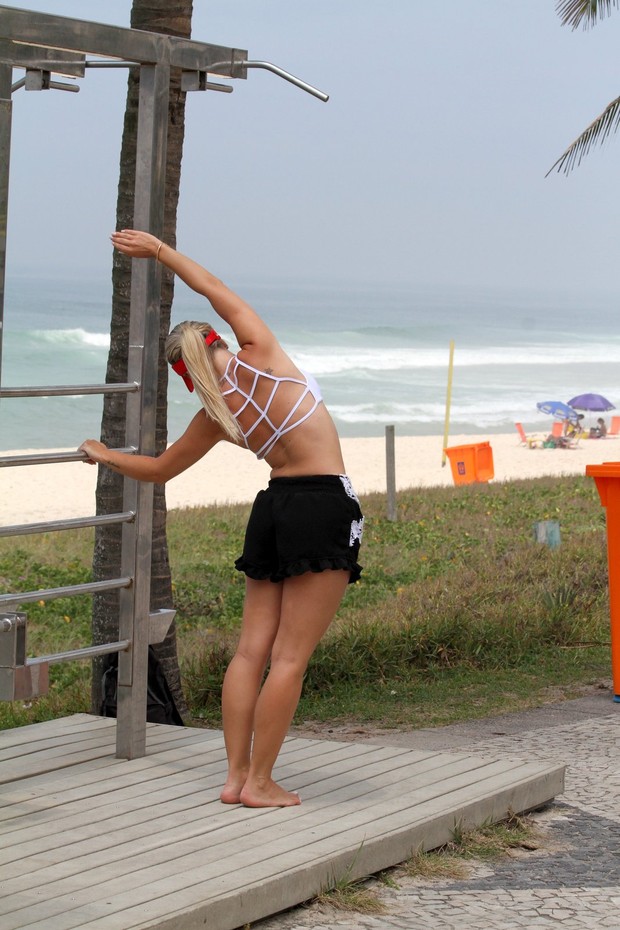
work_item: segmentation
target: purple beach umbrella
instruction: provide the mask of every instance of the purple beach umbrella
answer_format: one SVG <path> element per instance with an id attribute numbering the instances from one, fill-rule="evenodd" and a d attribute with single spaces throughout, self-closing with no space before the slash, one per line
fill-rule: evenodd
<path id="1" fill-rule="evenodd" d="M 572 408 L 595 412 L 603 412 L 615 409 L 615 405 L 613 404 L 602 395 L 594 393 L 586 393 L 577 396 L 568 401 L 568 405 Z"/>

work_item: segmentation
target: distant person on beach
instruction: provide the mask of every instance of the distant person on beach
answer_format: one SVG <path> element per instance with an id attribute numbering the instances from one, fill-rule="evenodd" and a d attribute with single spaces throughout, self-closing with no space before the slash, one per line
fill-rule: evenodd
<path id="1" fill-rule="evenodd" d="M 568 418 L 564 420 L 563 435 L 571 439 L 577 438 L 581 436 L 583 428 L 582 423 L 584 416 L 582 413 L 577 416 L 577 421 L 574 421 Z"/>
<path id="2" fill-rule="evenodd" d="M 214 311 L 231 328 L 241 349 L 234 355 L 209 323 L 183 322 L 172 330 L 165 345 L 168 362 L 202 404 L 183 435 L 158 457 L 120 453 L 91 438 L 79 446 L 89 463 L 99 463 L 134 479 L 162 484 L 187 469 L 223 440 L 248 449 L 272 468 L 268 488 L 258 493 L 249 518 L 243 552 L 234 565 L 247 576 L 239 645 L 226 673 L 222 694 L 223 727 L 229 772 L 220 796 L 223 803 L 241 803 L 249 807 L 280 807 L 300 804 L 300 797 L 272 780 L 272 770 L 297 706 L 308 661 L 335 614 L 348 584 L 359 579 L 361 568 L 357 562 L 364 522 L 357 496 L 345 472 L 339 439 L 314 377 L 299 370 L 255 311 L 207 270 L 148 233 L 126 229 L 111 235 L 115 249 L 134 258 L 156 258 L 210 303 Z"/>
<path id="3" fill-rule="evenodd" d="M 589 438 L 605 438 L 607 434 L 607 427 L 604 418 L 600 417 L 597 420 L 597 426 L 590 428 Z"/>
<path id="4" fill-rule="evenodd" d="M 543 448 L 561 448 L 565 449 L 571 447 L 571 440 L 566 436 L 562 435 L 556 436 L 551 432 L 546 438 L 543 443 Z"/>

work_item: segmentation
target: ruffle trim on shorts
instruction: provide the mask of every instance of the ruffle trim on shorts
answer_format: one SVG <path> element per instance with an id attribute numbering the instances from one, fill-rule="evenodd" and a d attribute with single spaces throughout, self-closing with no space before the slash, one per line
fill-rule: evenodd
<path id="1" fill-rule="evenodd" d="M 362 567 L 353 558 L 349 558 L 344 557 L 329 557 L 313 559 L 303 559 L 290 563 L 280 572 L 272 573 L 261 568 L 241 557 L 235 561 L 235 568 L 255 580 L 270 580 L 277 583 L 288 577 L 298 576 L 308 572 L 319 573 L 326 570 L 348 570 L 350 574 L 349 583 L 355 583 L 361 576 Z"/>

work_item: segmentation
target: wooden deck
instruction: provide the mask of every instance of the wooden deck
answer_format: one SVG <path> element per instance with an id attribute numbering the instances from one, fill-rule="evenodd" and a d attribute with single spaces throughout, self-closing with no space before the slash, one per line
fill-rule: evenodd
<path id="1" fill-rule="evenodd" d="M 486 759 L 459 753 L 423 752 L 358 744 L 291 738 L 285 742 L 276 776 L 302 796 L 301 807 L 255 810 L 221 804 L 217 798 L 225 770 L 223 739 L 218 731 L 152 725 L 148 727 L 146 757 L 131 761 L 114 759 L 115 721 L 81 714 L 60 720 L 0 732 L 0 927 L 4 930 L 70 930 L 125 930 L 144 928 L 231 930 L 304 901 L 345 875 L 353 879 L 398 863 L 418 848 L 431 849 L 449 840 L 455 824 L 473 825 L 539 806 L 563 792 L 564 767 Z"/>

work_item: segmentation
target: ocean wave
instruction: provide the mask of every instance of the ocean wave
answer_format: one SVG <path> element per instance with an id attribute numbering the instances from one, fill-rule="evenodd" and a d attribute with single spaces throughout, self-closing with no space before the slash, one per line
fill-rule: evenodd
<path id="1" fill-rule="evenodd" d="M 445 403 L 440 402 L 402 403 L 385 403 L 351 404 L 330 403 L 329 408 L 336 421 L 353 424 L 384 424 L 388 423 L 403 424 L 429 424 L 438 430 L 442 427 L 445 415 Z M 518 401 L 502 398 L 498 403 L 477 402 L 467 403 L 451 403 L 450 419 L 451 423 L 464 423 L 481 428 L 500 428 L 513 426 L 515 421 L 519 420 L 540 428 L 548 428 L 551 418 L 537 410 L 535 406 L 522 398 Z"/>
<path id="2" fill-rule="evenodd" d="M 334 377 L 356 375 L 364 378 L 364 373 L 381 372 L 412 372 L 435 369 L 443 373 L 447 370 L 449 359 L 449 347 L 380 344 L 356 346 L 350 342 L 326 343 L 311 348 L 306 345 L 284 342 L 284 346 L 298 366 L 318 377 L 327 375 Z M 528 367 L 551 368 L 556 369 L 562 366 L 613 365 L 620 364 L 620 342 L 608 341 L 557 346 L 546 344 L 536 344 L 512 346 L 455 347 L 454 369 L 482 368 L 499 370 L 509 366 L 521 369 Z M 110 335 L 104 332 L 88 332 L 82 326 L 62 329 L 34 330 L 17 333 L 6 332 L 7 347 L 14 342 L 17 349 L 20 343 L 61 346 L 73 349 L 109 349 Z"/>
<path id="3" fill-rule="evenodd" d="M 72 329 L 50 330 L 38 330 L 32 331 L 32 334 L 38 341 L 50 343 L 56 345 L 61 344 L 82 345 L 90 347 L 103 348 L 109 348 L 110 342 L 110 333 L 95 333 L 89 332 L 81 328 L 70 328 Z"/>
<path id="4" fill-rule="evenodd" d="M 311 353 L 306 348 L 288 347 L 290 353 L 298 366 L 318 376 L 346 374 L 356 371 L 384 371 L 434 369 L 446 370 L 449 362 L 448 348 L 441 350 L 434 348 L 404 348 L 386 347 L 364 350 L 325 345 Z M 454 368 L 483 368 L 513 366 L 538 366 L 553 367 L 620 363 L 620 345 L 595 343 L 585 346 L 556 347 L 535 345 L 519 347 L 490 346 L 479 349 L 472 348 L 456 349 L 454 355 Z"/>

